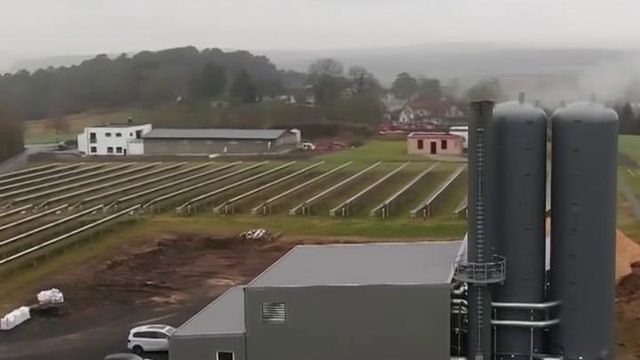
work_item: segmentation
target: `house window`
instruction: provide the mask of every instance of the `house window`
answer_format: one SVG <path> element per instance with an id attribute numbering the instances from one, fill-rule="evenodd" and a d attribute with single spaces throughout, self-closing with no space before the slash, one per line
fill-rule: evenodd
<path id="1" fill-rule="evenodd" d="M 447 148 L 448 143 L 447 140 L 443 140 L 445 139 L 441 140 L 441 149 L 446 150 Z"/>
<path id="2" fill-rule="evenodd" d="M 262 322 L 269 324 L 284 324 L 286 320 L 286 303 L 262 303 Z"/>
<path id="3" fill-rule="evenodd" d="M 218 351 L 216 356 L 216 360 L 234 360 L 234 353 L 229 351 Z"/>
<path id="4" fill-rule="evenodd" d="M 90 148 L 90 152 L 93 153 L 97 153 L 97 147 L 95 146 L 91 146 Z"/>
<path id="5" fill-rule="evenodd" d="M 420 138 L 417 142 L 417 147 L 420 151 L 421 150 L 424 148 L 424 141 L 421 139 Z"/>
<path id="6" fill-rule="evenodd" d="M 118 137 L 122 137 L 122 133 L 118 133 L 120 132 L 114 134 L 116 135 L 114 136 Z"/>
<path id="7" fill-rule="evenodd" d="M 97 138 L 96 133 L 92 132 L 89 135 L 89 142 L 92 143 L 97 143 Z"/>
<path id="8" fill-rule="evenodd" d="M 112 134 L 110 132 L 106 132 L 105 135 L 105 137 L 111 137 Z"/>
<path id="9" fill-rule="evenodd" d="M 116 153 L 121 154 L 123 152 L 123 148 L 119 146 L 117 147 L 116 148 Z"/>
<path id="10" fill-rule="evenodd" d="M 113 152 L 113 147 L 107 147 L 107 152 L 108 154 L 112 154 Z"/>
<path id="11" fill-rule="evenodd" d="M 129 135 L 131 137 L 133 137 L 133 133 L 131 131 Z"/>

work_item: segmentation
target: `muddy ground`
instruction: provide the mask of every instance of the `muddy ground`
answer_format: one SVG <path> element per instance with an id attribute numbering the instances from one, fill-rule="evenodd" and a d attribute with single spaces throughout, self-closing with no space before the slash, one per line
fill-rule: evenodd
<path id="1" fill-rule="evenodd" d="M 62 315 L 54 317 L 36 317 L 13 331 L 0 334 L 0 359 L 101 359 L 108 353 L 125 351 L 127 331 L 134 325 L 155 322 L 178 326 L 231 286 L 245 283 L 261 272 L 295 245 L 301 243 L 326 243 L 336 241 L 330 238 L 314 239 L 280 239 L 269 242 L 244 241 L 193 234 L 170 234 L 158 239 L 152 239 L 123 246 L 101 260 L 70 271 L 52 276 L 42 288 L 57 287 L 63 290 L 68 306 Z M 640 263 L 634 263 L 635 272 L 620 277 L 618 281 L 616 306 L 618 323 L 617 353 L 619 359 L 640 359 Z M 166 354 L 151 354 L 146 357 L 158 360 L 166 358 Z M 619 233 L 619 249 L 628 252 L 628 246 L 621 246 Z M 631 258 L 618 256 L 626 262 Z M 365 239 L 351 239 L 360 242 Z"/>
<path id="2" fill-rule="evenodd" d="M 172 234 L 157 240 L 142 242 L 120 248 L 112 256 L 95 264 L 88 264 L 71 272 L 53 276 L 42 288 L 57 287 L 63 291 L 68 306 L 60 316 L 34 318 L 13 331 L 0 334 L 0 359 L 101 359 L 108 353 L 126 350 L 126 336 L 130 327 L 139 323 L 160 322 L 178 326 L 231 286 L 244 283 L 258 274 L 295 245 L 292 241 L 275 241 L 267 243 L 234 239 L 223 239 L 191 234 Z M 155 359 L 166 359 L 166 354 L 148 356 Z"/>

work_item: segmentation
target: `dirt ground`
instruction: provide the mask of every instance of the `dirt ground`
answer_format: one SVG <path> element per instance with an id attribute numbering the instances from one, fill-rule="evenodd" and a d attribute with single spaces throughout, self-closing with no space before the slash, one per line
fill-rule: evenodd
<path id="1" fill-rule="evenodd" d="M 258 274 L 295 245 L 294 243 L 277 241 L 266 243 L 229 238 L 223 239 L 191 234 L 171 234 L 150 243 L 133 247 L 126 247 L 104 262 L 91 266 L 65 278 L 65 293 L 76 311 L 98 307 L 102 308 L 104 303 L 147 305 L 157 308 L 176 306 L 189 302 L 193 299 L 214 298 L 231 286 L 244 283 Z"/>
<path id="2" fill-rule="evenodd" d="M 617 281 L 616 294 L 616 309 L 618 338 L 617 347 L 618 359 L 640 359 L 640 245 L 627 237 L 624 233 L 618 230 L 617 239 L 617 256 L 616 277 Z"/>
<path id="3" fill-rule="evenodd" d="M 275 241 L 267 243 L 245 240 L 216 238 L 207 236 L 190 234 L 171 234 L 155 240 L 137 242 L 133 245 L 123 246 L 113 254 L 94 264 L 87 264 L 73 271 L 54 275 L 42 288 L 57 287 L 64 292 L 67 307 L 61 315 L 49 318 L 35 318 L 22 325 L 15 331 L 0 334 L 0 359 L 36 359 L 69 358 L 103 358 L 106 353 L 124 351 L 128 329 L 137 323 L 164 322 L 175 326 L 179 325 L 232 285 L 244 283 L 261 272 L 296 244 L 292 241 Z M 154 359 L 165 359 L 167 355 L 148 356 Z"/>

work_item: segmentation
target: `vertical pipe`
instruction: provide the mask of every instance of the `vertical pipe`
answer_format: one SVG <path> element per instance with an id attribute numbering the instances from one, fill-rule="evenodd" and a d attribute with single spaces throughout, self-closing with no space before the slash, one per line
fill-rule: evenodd
<path id="1" fill-rule="evenodd" d="M 482 100 L 471 103 L 472 117 L 469 132 L 469 164 L 468 183 L 469 205 L 468 234 L 468 261 L 473 262 L 484 262 L 491 258 L 492 247 L 490 239 L 491 235 L 490 229 L 486 227 L 485 218 L 486 199 L 489 194 L 485 185 L 487 182 L 485 164 L 486 130 L 489 122 L 493 116 L 493 101 Z M 491 294 L 487 285 L 477 284 L 470 284 L 469 293 L 469 321 L 468 358 L 476 360 L 491 359 L 491 337 Z"/>

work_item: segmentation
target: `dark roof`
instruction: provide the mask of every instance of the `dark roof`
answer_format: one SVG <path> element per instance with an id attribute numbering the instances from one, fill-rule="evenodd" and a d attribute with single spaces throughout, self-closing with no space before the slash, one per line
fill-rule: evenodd
<path id="1" fill-rule="evenodd" d="M 410 139 L 463 139 L 461 136 L 453 134 L 440 132 L 411 132 L 407 137 Z"/>
<path id="2" fill-rule="evenodd" d="M 183 129 L 157 128 L 144 135 L 143 138 L 148 139 L 236 139 L 261 140 L 275 140 L 288 130 L 284 129 L 229 129 L 209 128 Z"/>
<path id="3" fill-rule="evenodd" d="M 241 334 L 245 332 L 244 306 L 244 292 L 243 287 L 238 286 L 230 289 L 182 325 L 172 336 L 214 335 Z"/>
<path id="4" fill-rule="evenodd" d="M 396 243 L 374 244 L 308 245 L 297 246 L 248 285 L 249 288 L 260 287 L 342 285 L 392 285 L 415 284 L 448 284 L 451 280 L 455 259 L 461 251 L 461 241 L 442 242 Z"/>

